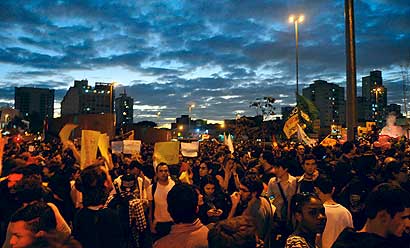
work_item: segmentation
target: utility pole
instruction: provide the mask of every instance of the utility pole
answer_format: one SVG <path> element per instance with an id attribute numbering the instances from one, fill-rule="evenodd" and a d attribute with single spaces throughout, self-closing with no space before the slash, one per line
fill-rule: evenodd
<path id="1" fill-rule="evenodd" d="M 355 40 L 354 17 L 354 7 L 353 0 L 345 0 L 345 17 L 346 55 L 346 88 L 347 104 L 346 109 L 347 131 L 347 141 L 354 141 L 354 133 L 356 126 L 356 69 L 355 46 Z"/>

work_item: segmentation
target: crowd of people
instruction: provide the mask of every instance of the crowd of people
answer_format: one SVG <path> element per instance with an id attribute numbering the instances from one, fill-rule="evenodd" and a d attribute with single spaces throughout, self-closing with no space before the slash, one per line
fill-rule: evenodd
<path id="1" fill-rule="evenodd" d="M 92 164 L 80 169 L 80 148 L 71 142 L 62 144 L 58 138 L 35 144 L 16 143 L 11 140 L 4 147 L 3 166 L 0 182 L 0 243 L 4 247 L 82 247 L 86 248 L 113 247 L 273 247 L 299 248 L 398 247 L 403 248 L 410 247 L 410 183 L 409 179 L 410 143 L 404 138 L 395 138 L 388 149 L 377 147 L 368 141 L 348 142 L 330 147 L 319 146 L 309 147 L 299 143 L 285 142 L 274 145 L 247 141 L 235 142 L 235 149 L 233 153 L 224 144 L 214 140 L 201 141 L 197 158 L 188 158 L 180 155 L 179 164 L 154 163 L 154 145 L 142 144 L 140 153 L 132 155 L 111 154 L 114 167 L 109 170 L 105 160 L 100 157 Z"/>

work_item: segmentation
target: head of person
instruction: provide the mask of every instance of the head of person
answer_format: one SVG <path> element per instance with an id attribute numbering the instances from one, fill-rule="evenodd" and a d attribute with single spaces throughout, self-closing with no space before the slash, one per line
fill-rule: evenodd
<path id="1" fill-rule="evenodd" d="M 315 192 L 323 202 L 326 197 L 326 195 L 330 195 L 331 196 L 333 194 L 335 189 L 333 180 L 328 176 L 327 175 L 321 174 L 313 183 Z"/>
<path id="2" fill-rule="evenodd" d="M 167 164 L 165 163 L 159 163 L 156 168 L 156 174 L 158 181 L 163 182 L 167 181 L 170 175 L 169 168 Z"/>
<path id="3" fill-rule="evenodd" d="M 365 212 L 368 222 L 372 221 L 376 225 L 384 227 L 384 231 L 383 236 L 386 237 L 392 236 L 401 237 L 406 229 L 410 228 L 410 193 L 398 186 L 392 184 L 384 183 L 376 186 L 366 199 L 365 206 Z"/>
<path id="4" fill-rule="evenodd" d="M 11 236 L 9 244 L 13 248 L 19 248 L 30 247 L 34 240 L 39 237 L 44 235 L 49 232 L 55 231 L 56 227 L 56 220 L 55 215 L 51 207 L 44 203 L 38 202 L 26 206 L 17 210 L 12 216 L 10 220 L 9 228 Z"/>
<path id="5" fill-rule="evenodd" d="M 312 154 L 308 154 L 304 156 L 303 167 L 305 174 L 312 176 L 314 174 L 317 169 L 316 157 Z"/>
<path id="6" fill-rule="evenodd" d="M 200 186 L 201 190 L 205 195 L 209 197 L 213 195 L 215 192 L 218 185 L 217 179 L 210 175 L 206 175 L 201 179 Z"/>
<path id="7" fill-rule="evenodd" d="M 240 216 L 220 221 L 211 227 L 208 233 L 208 244 L 209 248 L 222 248 L 226 247 L 237 248 L 252 248 L 256 247 L 256 228 L 252 219 L 248 216 Z"/>
<path id="8" fill-rule="evenodd" d="M 289 165 L 288 161 L 281 159 L 276 159 L 273 165 L 274 170 L 274 174 L 279 178 L 283 176 L 288 173 Z"/>
<path id="9" fill-rule="evenodd" d="M 136 176 L 140 176 L 138 175 L 140 174 L 143 167 L 143 166 L 139 161 L 135 160 L 131 161 L 133 162 L 130 162 L 128 169 L 129 167 L 129 173 Z"/>
<path id="10" fill-rule="evenodd" d="M 42 200 L 44 196 L 44 188 L 43 188 L 41 180 L 35 177 L 27 177 L 29 178 L 24 178 L 16 183 L 15 188 L 15 195 L 18 201 L 22 204 L 28 204 L 33 202 Z"/>
<path id="11" fill-rule="evenodd" d="M 180 184 L 176 184 L 169 192 L 167 196 L 168 211 L 170 214 L 173 220 L 176 224 L 181 223 L 193 223 L 197 218 L 197 214 L 199 209 L 198 206 L 198 194 L 196 190 L 192 185 L 182 183 Z"/>
<path id="12" fill-rule="evenodd" d="M 355 146 L 353 142 L 349 141 L 347 141 L 342 145 L 341 149 L 344 155 L 345 154 L 349 154 L 354 153 Z"/>
<path id="13" fill-rule="evenodd" d="M 296 222 L 296 228 L 305 233 L 310 234 L 320 233 L 323 232 L 326 222 L 325 208 L 324 207 L 321 200 L 316 195 L 308 193 L 307 194 L 303 193 L 304 194 L 297 194 L 292 198 L 291 203 L 291 211 Z"/>
<path id="14" fill-rule="evenodd" d="M 296 150 L 298 155 L 304 155 L 305 153 L 305 149 L 304 145 L 300 144 L 298 146 L 297 144 Z"/>
<path id="15" fill-rule="evenodd" d="M 260 196 L 263 190 L 263 184 L 261 180 L 258 177 L 254 175 L 247 175 L 240 180 L 240 184 L 239 188 L 241 200 L 243 202 L 248 202 L 253 198 L 255 198 Z"/>
<path id="16" fill-rule="evenodd" d="M 394 126 L 396 123 L 396 117 L 395 113 L 389 113 L 386 119 L 386 126 Z"/>
<path id="17" fill-rule="evenodd" d="M 275 164 L 275 157 L 272 151 L 264 151 L 260 154 L 259 161 L 262 167 L 265 171 Z"/>
<path id="18" fill-rule="evenodd" d="M 397 183 L 402 184 L 407 182 L 409 177 L 409 167 L 406 165 L 394 159 L 385 164 L 384 170 L 386 179 L 397 182 Z"/>
<path id="19" fill-rule="evenodd" d="M 210 162 L 203 162 L 199 164 L 199 176 L 202 177 L 203 177 L 212 173 L 212 163 Z"/>
<path id="20" fill-rule="evenodd" d="M 76 180 L 75 185 L 76 189 L 80 191 L 83 196 L 83 205 L 86 207 L 91 206 L 95 206 L 100 205 L 105 203 L 108 197 L 109 192 L 112 190 L 113 186 L 111 178 L 106 168 L 100 164 L 96 164 L 88 167 L 81 171 L 80 177 Z"/>

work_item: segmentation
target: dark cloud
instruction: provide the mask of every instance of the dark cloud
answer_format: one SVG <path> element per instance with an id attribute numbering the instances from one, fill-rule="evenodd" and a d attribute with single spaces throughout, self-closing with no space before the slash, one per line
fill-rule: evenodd
<path id="1" fill-rule="evenodd" d="M 155 115 L 155 111 L 161 111 L 161 118 L 171 118 L 187 112 L 187 104 L 196 101 L 195 116 L 211 119 L 231 118 L 236 110 L 252 116 L 255 112 L 248 107 L 250 102 L 261 96 L 272 96 L 278 99 L 278 106 L 294 103 L 295 77 L 295 40 L 293 24 L 287 22 L 290 13 L 305 13 L 305 22 L 299 25 L 299 76 L 301 85 L 305 86 L 318 78 L 345 86 L 345 52 L 344 1 L 315 0 L 277 1 L 256 0 L 250 1 L 223 0 L 219 1 L 197 0 L 166 1 L 162 0 L 142 1 L 113 1 L 79 0 L 69 1 L 35 0 L 31 1 L 0 1 L 0 63 L 0 84 L 11 87 L 23 85 L 56 88 L 56 100 L 60 102 L 66 90 L 78 74 L 104 82 L 103 76 L 123 79 L 117 93 L 124 89 L 141 105 L 134 113 L 138 116 Z M 355 2 L 357 77 L 360 90 L 361 77 L 367 75 L 371 69 L 381 69 L 388 89 L 388 102 L 401 103 L 400 67 L 406 60 L 410 60 L 410 33 L 410 6 L 407 0 L 370 0 Z M 0 93 L 7 99 L 13 99 L 14 92 L 2 87 Z M 127 75 L 115 75 L 115 68 L 120 68 L 122 73 L 129 71 Z M 96 76 L 95 71 L 105 74 Z"/>

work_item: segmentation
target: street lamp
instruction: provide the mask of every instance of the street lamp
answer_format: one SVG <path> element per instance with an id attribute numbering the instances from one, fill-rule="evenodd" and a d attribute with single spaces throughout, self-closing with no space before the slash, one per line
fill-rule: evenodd
<path id="1" fill-rule="evenodd" d="M 195 104 L 193 103 L 191 104 L 189 104 L 188 107 L 189 114 L 188 117 L 188 134 L 190 131 L 190 127 L 191 121 L 190 117 L 192 110 L 195 106 Z"/>
<path id="2" fill-rule="evenodd" d="M 300 15 L 296 16 L 295 15 L 291 15 L 290 17 L 289 15 L 289 23 L 294 23 L 295 30 L 295 34 L 296 52 L 296 102 L 297 100 L 299 86 L 298 83 L 298 23 L 302 23 L 304 20 L 304 15 Z"/>

